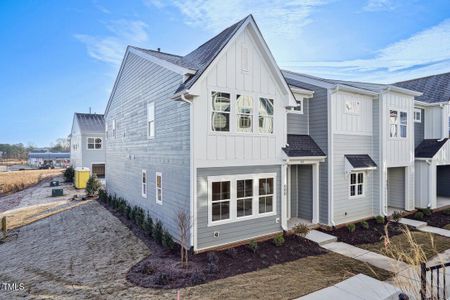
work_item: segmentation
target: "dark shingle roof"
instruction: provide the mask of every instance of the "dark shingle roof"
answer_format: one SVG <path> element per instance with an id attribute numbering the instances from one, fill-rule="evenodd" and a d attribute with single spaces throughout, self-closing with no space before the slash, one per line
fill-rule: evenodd
<path id="1" fill-rule="evenodd" d="M 448 73 L 441 74 L 420 78 L 414 79 L 406 81 L 400 82 L 395 83 L 396 86 L 413 90 L 418 91 L 423 93 L 423 95 L 416 98 L 417 100 L 429 103 L 433 103 L 444 102 L 450 101 L 450 72 Z"/>
<path id="2" fill-rule="evenodd" d="M 322 156 L 326 156 L 325 154 L 316 143 L 309 135 L 295 135 L 289 134 L 287 138 L 288 146 L 282 149 L 289 157 L 301 157 Z"/>
<path id="3" fill-rule="evenodd" d="M 349 155 L 345 155 L 345 157 L 352 166 L 356 169 L 377 167 L 376 163 L 375 163 L 369 155 L 365 154 L 353 154 Z"/>
<path id="4" fill-rule="evenodd" d="M 415 152 L 415 157 L 418 158 L 433 158 L 436 154 L 448 140 L 447 138 L 446 138 L 442 140 L 432 139 L 426 139 L 424 140 L 416 147 Z"/>
<path id="5" fill-rule="evenodd" d="M 79 113 L 75 113 L 75 116 L 77 119 L 81 132 L 102 133 L 105 131 L 104 116 L 103 114 L 97 114 Z"/>

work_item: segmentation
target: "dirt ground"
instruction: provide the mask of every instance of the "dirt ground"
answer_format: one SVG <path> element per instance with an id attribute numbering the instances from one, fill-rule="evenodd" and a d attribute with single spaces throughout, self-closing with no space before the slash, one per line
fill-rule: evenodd
<path id="1" fill-rule="evenodd" d="M 36 184 L 42 180 L 51 178 L 62 174 L 63 170 L 61 169 L 45 169 L 41 170 L 29 170 L 6 172 L 0 172 L 0 194 L 2 194 L 19 191 Z"/>

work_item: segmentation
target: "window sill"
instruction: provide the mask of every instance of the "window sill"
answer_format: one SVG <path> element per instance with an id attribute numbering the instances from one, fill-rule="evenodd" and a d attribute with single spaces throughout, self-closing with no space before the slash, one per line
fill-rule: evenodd
<path id="1" fill-rule="evenodd" d="M 162 207 L 163 203 L 162 201 L 161 201 L 156 200 L 156 204 L 161 205 Z"/>
<path id="2" fill-rule="evenodd" d="M 213 221 L 209 220 L 208 223 L 208 227 L 212 227 L 222 225 L 236 223 L 238 223 L 242 221 L 246 221 L 256 219 L 267 217 L 276 216 L 276 212 L 267 212 L 269 213 L 265 213 L 248 216 L 242 217 L 238 217 L 234 219 L 230 219 L 217 221 Z"/>

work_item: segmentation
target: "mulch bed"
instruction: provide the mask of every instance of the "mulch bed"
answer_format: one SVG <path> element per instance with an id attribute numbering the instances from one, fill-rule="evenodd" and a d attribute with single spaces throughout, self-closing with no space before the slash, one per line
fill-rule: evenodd
<path id="1" fill-rule="evenodd" d="M 375 219 L 367 220 L 369 227 L 368 229 L 363 229 L 360 223 L 355 224 L 357 229 L 352 233 L 348 230 L 346 226 L 329 230 L 325 229 L 319 229 L 320 231 L 336 236 L 340 242 L 344 242 L 353 245 L 365 244 L 378 242 L 383 239 L 386 234 L 386 224 L 381 224 L 377 223 Z M 406 226 L 399 223 L 393 222 L 387 222 L 387 229 L 389 237 L 397 235 L 402 234 L 405 227 Z"/>
<path id="2" fill-rule="evenodd" d="M 427 222 L 428 225 L 430 226 L 442 228 L 449 224 L 450 224 L 450 215 L 446 215 L 444 211 L 437 211 L 435 212 L 434 212 L 429 216 L 424 215 L 423 219 L 419 219 L 415 218 L 414 214 L 407 217 L 408 218 L 415 219 L 415 220 Z"/>
<path id="3" fill-rule="evenodd" d="M 128 219 L 102 202 L 98 201 L 134 233 L 140 239 L 144 242 L 151 251 L 151 255 L 141 261 L 130 269 L 127 275 L 127 280 L 136 285 L 147 288 L 160 288 L 169 289 L 186 287 L 204 283 L 236 275 L 259 270 L 270 266 L 295 260 L 305 257 L 325 254 L 329 252 L 312 241 L 293 235 L 285 236 L 285 243 L 279 247 L 275 246 L 271 240 L 260 242 L 255 253 L 246 245 L 239 246 L 232 249 L 189 255 L 189 268 L 183 268 L 180 261 L 179 247 L 173 250 L 166 249 L 159 245 L 154 240 L 132 221 Z"/>

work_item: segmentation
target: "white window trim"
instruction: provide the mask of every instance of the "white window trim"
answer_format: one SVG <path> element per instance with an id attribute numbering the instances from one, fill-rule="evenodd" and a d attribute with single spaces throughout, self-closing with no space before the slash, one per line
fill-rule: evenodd
<path id="1" fill-rule="evenodd" d="M 417 123 L 422 123 L 422 110 L 418 108 L 415 108 L 414 111 L 414 122 Z M 416 113 L 419 113 L 420 118 L 418 119 L 416 119 Z"/>
<path id="2" fill-rule="evenodd" d="M 208 188 L 208 227 L 238 222 L 265 217 L 273 216 L 277 215 L 277 173 L 262 173 L 258 174 L 243 174 L 235 175 L 213 176 L 207 176 Z M 212 221 L 212 182 L 230 181 L 230 218 L 225 220 Z M 237 217 L 237 199 L 236 190 L 237 180 L 243 180 L 246 179 L 253 179 L 253 190 L 252 215 L 247 216 Z M 274 185 L 273 188 L 273 212 L 259 213 L 259 179 L 263 178 L 273 178 Z"/>
<path id="3" fill-rule="evenodd" d="M 156 172 L 155 175 L 155 199 L 157 204 L 162 205 L 163 203 L 163 180 L 162 173 L 160 172 Z M 159 189 L 157 186 L 157 180 L 158 176 L 161 177 L 161 186 Z M 158 200 L 158 189 L 162 190 L 161 191 L 161 200 Z"/>
<path id="4" fill-rule="evenodd" d="M 147 103 L 147 121 L 146 125 L 147 131 L 147 138 L 150 139 L 154 139 L 155 137 L 155 102 L 151 102 Z M 149 123 L 152 122 L 153 124 L 153 132 L 150 131 Z M 152 107 L 152 114 L 150 114 L 150 110 Z"/>
<path id="5" fill-rule="evenodd" d="M 275 95 L 270 95 L 265 93 L 245 92 L 238 91 L 225 88 L 216 87 L 208 89 L 208 129 L 208 135 L 220 135 L 224 136 L 228 135 L 235 136 L 275 136 L 277 127 L 276 120 L 276 115 L 277 111 L 276 104 L 277 99 Z M 230 131 L 214 131 L 212 128 L 212 113 L 214 112 L 212 102 L 212 92 L 217 92 L 226 93 L 230 94 Z M 235 102 L 237 95 L 249 96 L 253 97 L 253 103 L 254 107 L 253 112 L 253 123 L 252 132 L 241 132 L 237 131 L 237 121 L 236 104 Z M 274 108 L 273 119 L 273 129 L 272 133 L 265 133 L 259 132 L 259 111 L 258 107 L 259 103 L 259 98 L 265 98 L 272 99 L 274 102 L 273 110 Z"/>
<path id="6" fill-rule="evenodd" d="M 143 198 L 147 198 L 148 190 L 148 178 L 146 170 L 143 169 L 141 175 L 141 194 Z M 145 183 L 144 185 L 143 179 L 144 173 L 145 175 Z M 144 186 L 145 184 L 145 188 L 144 190 Z M 144 192 L 145 190 L 145 194 Z"/>
<path id="7" fill-rule="evenodd" d="M 236 109 L 236 107 L 234 109 L 236 121 L 235 125 L 236 127 L 236 133 L 241 134 L 253 134 L 255 129 L 255 100 L 253 96 L 249 95 L 236 94 L 235 96 L 234 103 L 237 107 L 238 96 L 246 96 L 251 97 L 252 101 L 252 109 L 251 113 L 239 113 Z M 246 132 L 247 131 L 239 131 L 239 127 L 237 126 L 239 118 L 239 116 L 246 116 L 250 117 L 251 121 L 251 130 Z M 231 121 L 231 115 L 230 117 L 230 123 Z M 231 127 L 230 125 L 230 129 L 231 131 Z"/>
<path id="8" fill-rule="evenodd" d="M 112 121 L 112 134 L 113 138 L 116 138 L 116 121 L 114 118 Z"/>
<path id="9" fill-rule="evenodd" d="M 354 199 L 363 198 L 365 197 L 366 187 L 366 183 L 367 179 L 366 172 L 362 171 L 357 171 L 349 173 L 348 190 L 348 194 L 350 199 Z M 356 183 L 354 184 L 355 186 L 355 194 L 356 195 L 352 196 L 350 191 L 351 181 L 351 174 L 356 174 Z M 357 194 L 357 189 L 359 184 L 358 181 L 358 174 L 362 174 L 363 176 L 362 190 L 362 194 L 360 195 Z"/>
<path id="10" fill-rule="evenodd" d="M 103 144 L 104 142 L 102 137 L 86 137 L 86 149 L 90 151 L 94 151 L 103 150 Z M 101 141 L 101 148 L 95 148 L 95 139 L 100 139 Z M 92 149 L 89 148 L 89 139 L 94 139 L 94 148 Z"/>
<path id="11" fill-rule="evenodd" d="M 295 99 L 297 100 L 295 101 L 300 103 L 300 108 L 302 109 L 298 110 L 295 110 L 295 107 L 291 106 L 287 108 L 287 113 L 294 114 L 302 114 L 303 116 L 304 112 L 304 101 L 302 100 Z M 299 105 L 295 106 L 298 107 L 298 106 Z"/>
<path id="12" fill-rule="evenodd" d="M 406 140 L 409 136 L 409 134 L 408 129 L 410 125 L 409 118 L 409 113 L 407 110 L 394 108 L 388 108 L 388 138 L 392 140 Z M 397 133 L 398 133 L 397 137 L 391 137 L 390 134 L 391 127 L 390 116 L 390 112 L 395 110 L 398 114 L 397 123 L 396 122 L 397 128 Z M 400 131 L 401 125 L 401 116 L 400 118 L 401 113 L 406 113 L 407 115 L 406 133 L 406 137 L 401 137 L 401 129 Z"/>

